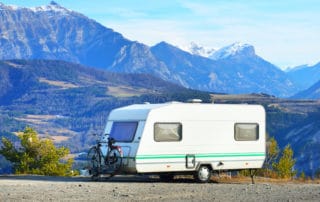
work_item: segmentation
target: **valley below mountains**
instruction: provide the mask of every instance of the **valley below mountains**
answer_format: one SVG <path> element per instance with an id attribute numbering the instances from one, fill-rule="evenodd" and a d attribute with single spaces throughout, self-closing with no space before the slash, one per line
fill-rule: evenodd
<path id="1" fill-rule="evenodd" d="M 0 3 L 0 137 L 7 137 L 13 141 L 17 140 L 16 134 L 27 126 L 34 127 L 41 137 L 50 138 L 58 145 L 68 146 L 75 156 L 87 150 L 96 140 L 91 134 L 102 134 L 108 114 L 114 108 L 136 103 L 161 103 L 171 101 L 185 102 L 189 99 L 198 98 L 207 103 L 261 104 L 265 107 L 267 114 L 267 131 L 269 136 L 277 139 L 282 147 L 288 144 L 292 146 L 296 160 L 296 169 L 312 176 L 320 167 L 320 63 L 313 66 L 303 66 L 284 71 L 256 54 L 253 46 L 249 44 L 235 43 L 204 55 L 183 50 L 166 42 L 161 42 L 151 47 L 139 42 L 127 39 L 117 32 L 77 12 L 63 7 L 52 1 L 49 5 L 33 8 L 21 8 Z M 0 158 L 0 173 L 10 172 L 10 168 L 4 160 Z"/>
<path id="2" fill-rule="evenodd" d="M 88 134 L 98 132 L 101 134 L 109 112 L 114 108 L 135 103 L 154 102 L 152 103 L 171 101 L 171 100 L 184 101 L 196 97 L 202 99 L 206 102 L 210 102 L 210 97 L 209 93 L 195 90 L 187 89 L 176 84 L 170 83 L 152 76 L 144 74 L 124 74 L 109 72 L 61 61 L 33 60 L 34 61 L 18 60 L 11 60 L 7 61 L 0 61 L 0 79 L 1 83 L 0 94 L 0 119 L 1 131 L 16 132 L 23 130 L 26 124 L 36 128 L 39 133 L 43 135 L 55 134 L 64 136 L 61 140 L 66 140 L 72 137 L 71 141 L 76 141 L 76 138 L 82 138 L 81 141 L 69 146 L 75 151 L 82 150 L 86 144 L 94 142 L 94 140 L 90 141 Z"/>

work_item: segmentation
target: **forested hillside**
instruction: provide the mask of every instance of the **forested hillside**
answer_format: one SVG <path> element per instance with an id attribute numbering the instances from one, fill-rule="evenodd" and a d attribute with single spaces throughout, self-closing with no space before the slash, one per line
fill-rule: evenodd
<path id="1" fill-rule="evenodd" d="M 170 101 L 174 100 L 179 101 L 185 101 L 191 98 L 199 98 L 207 102 L 211 101 L 208 93 L 192 90 L 167 82 L 149 75 L 141 74 L 129 74 L 113 73 L 101 70 L 85 67 L 81 65 L 58 61 L 34 60 L 30 61 L 22 60 L 0 61 L 0 81 L 2 82 L 0 92 L 0 126 L 5 135 L 9 135 L 9 132 L 16 132 L 22 130 L 27 125 L 34 127 L 42 136 L 51 135 L 58 143 L 64 140 L 63 144 L 69 144 L 73 152 L 84 150 L 88 144 L 92 143 L 90 133 L 101 133 L 109 112 L 114 108 L 135 103 L 151 102 L 156 103 Z"/>

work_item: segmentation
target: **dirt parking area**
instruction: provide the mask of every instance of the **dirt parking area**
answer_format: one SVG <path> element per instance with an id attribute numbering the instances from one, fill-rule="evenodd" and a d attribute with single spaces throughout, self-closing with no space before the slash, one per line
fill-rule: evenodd
<path id="1" fill-rule="evenodd" d="M 189 179 L 176 179 L 171 182 L 161 182 L 159 179 L 140 176 L 115 177 L 110 180 L 102 180 L 98 182 L 92 182 L 88 177 L 75 177 L 71 178 L 55 177 L 31 176 L 0 176 L 0 201 L 262 201 L 319 201 L 320 197 L 320 184 L 286 183 L 274 183 L 258 182 L 254 185 L 249 182 L 217 182 L 213 181 L 205 184 L 196 183 Z"/>

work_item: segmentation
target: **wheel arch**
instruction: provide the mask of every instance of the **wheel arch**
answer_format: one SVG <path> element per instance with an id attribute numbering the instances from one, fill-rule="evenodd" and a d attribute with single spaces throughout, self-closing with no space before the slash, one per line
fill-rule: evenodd
<path id="1" fill-rule="evenodd" d="M 196 170 L 200 170 L 198 169 L 202 166 L 207 166 L 210 170 L 212 173 L 214 169 L 213 168 L 212 164 L 208 162 L 199 162 L 196 167 Z"/>

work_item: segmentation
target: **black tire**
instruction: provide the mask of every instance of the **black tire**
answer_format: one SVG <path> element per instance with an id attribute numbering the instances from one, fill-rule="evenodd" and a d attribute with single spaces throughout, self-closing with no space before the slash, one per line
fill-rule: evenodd
<path id="1" fill-rule="evenodd" d="M 197 182 L 204 183 L 206 183 L 210 181 L 211 177 L 211 170 L 209 166 L 203 165 L 202 167 L 201 165 L 194 175 L 195 178 Z"/>
<path id="2" fill-rule="evenodd" d="M 113 176 L 114 175 L 121 169 L 122 163 L 122 156 L 120 152 L 116 149 L 112 149 L 107 155 L 106 162 L 106 164 L 108 168 L 109 174 L 110 172 Z"/>
<path id="3" fill-rule="evenodd" d="M 92 175 L 92 179 L 96 181 L 97 179 L 98 181 L 101 174 L 101 158 L 100 153 L 97 148 L 98 147 L 92 147 L 88 152 L 87 156 L 87 160 L 89 165 L 90 174 Z"/>

